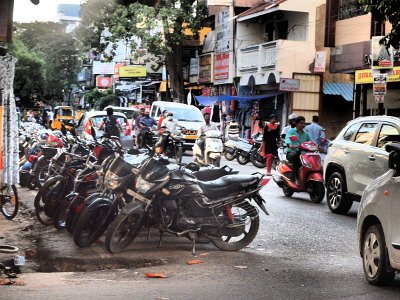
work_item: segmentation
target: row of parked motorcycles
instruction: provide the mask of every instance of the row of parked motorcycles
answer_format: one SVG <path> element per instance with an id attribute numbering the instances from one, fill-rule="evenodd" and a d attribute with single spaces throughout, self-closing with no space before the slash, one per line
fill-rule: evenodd
<path id="1" fill-rule="evenodd" d="M 240 175 L 228 166 L 220 167 L 209 166 L 201 167 L 196 163 L 182 164 L 172 163 L 167 159 L 146 149 L 132 149 L 128 151 L 123 149 L 117 137 L 97 137 L 93 128 L 92 133 L 93 140 L 82 140 L 77 137 L 73 129 L 68 133 L 63 125 L 61 132 L 47 133 L 46 141 L 41 129 L 27 128 L 21 135 L 30 132 L 30 138 L 21 138 L 22 148 L 26 150 L 21 157 L 35 169 L 33 182 L 39 189 L 34 201 L 37 219 L 44 225 L 53 225 L 56 229 L 68 231 L 73 237 L 74 242 L 80 247 L 88 247 L 105 234 L 105 246 L 112 253 L 121 252 L 128 247 L 142 231 L 158 230 L 160 234 L 160 242 L 165 233 L 190 239 L 193 244 L 193 253 L 197 241 L 212 243 L 221 250 L 232 251 L 240 250 L 250 244 L 257 234 L 259 227 L 259 209 L 268 214 L 259 192 L 267 182 L 263 178 L 263 174 Z M 41 157 L 48 163 L 37 165 Z M 36 146 L 41 149 L 32 152 Z M 23 146 L 27 142 L 29 147 Z"/>

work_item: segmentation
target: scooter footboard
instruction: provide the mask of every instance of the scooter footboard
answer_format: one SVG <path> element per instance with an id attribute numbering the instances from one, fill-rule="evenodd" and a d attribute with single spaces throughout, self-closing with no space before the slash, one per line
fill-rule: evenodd
<path id="1" fill-rule="evenodd" d="M 308 174 L 307 181 L 315 181 L 324 182 L 323 180 L 323 176 L 321 172 L 313 172 Z"/>

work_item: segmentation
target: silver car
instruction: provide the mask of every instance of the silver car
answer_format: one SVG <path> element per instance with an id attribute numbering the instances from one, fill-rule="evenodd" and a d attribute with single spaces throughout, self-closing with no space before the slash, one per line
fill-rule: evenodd
<path id="1" fill-rule="evenodd" d="M 97 138 L 103 137 L 104 131 L 99 129 L 99 126 L 103 120 L 107 117 L 106 111 L 90 111 L 84 113 L 81 117 L 77 125 L 76 130 L 77 135 L 81 138 L 86 139 L 93 139 L 91 133 L 91 127 L 93 126 L 95 130 Z M 118 118 L 123 130 L 120 134 L 121 143 L 124 148 L 131 149 L 133 146 L 133 141 L 131 129 L 131 125 L 126 117 L 123 113 L 114 112 L 114 116 Z"/>
<path id="2" fill-rule="evenodd" d="M 388 151 L 391 151 L 388 163 L 390 170 L 383 175 L 372 182 L 366 189 L 363 194 L 360 204 L 357 223 L 357 227 L 359 246 L 359 252 L 362 258 L 365 277 L 369 283 L 376 285 L 383 285 L 393 280 L 396 271 L 400 272 L 400 201 L 399 197 L 400 193 L 400 143 L 387 146 Z"/>
<path id="3" fill-rule="evenodd" d="M 400 141 L 400 118 L 385 116 L 373 116 L 358 118 L 349 122 L 345 128 L 341 131 L 335 140 L 330 143 L 327 155 L 324 161 L 324 176 L 327 189 L 327 200 L 330 210 L 335 213 L 344 214 L 348 212 L 352 205 L 353 201 L 359 201 L 362 194 L 367 185 L 375 179 L 388 171 L 387 161 L 388 159 L 388 153 L 385 149 L 385 145 L 390 142 L 396 141 Z"/>

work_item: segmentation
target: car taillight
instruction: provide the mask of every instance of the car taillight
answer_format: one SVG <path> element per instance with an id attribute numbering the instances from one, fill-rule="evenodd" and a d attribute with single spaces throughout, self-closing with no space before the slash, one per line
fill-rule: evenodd
<path id="1" fill-rule="evenodd" d="M 126 120 L 126 125 L 125 136 L 130 136 L 131 134 L 131 126 L 128 120 Z"/>
<path id="2" fill-rule="evenodd" d="M 89 119 L 85 125 L 85 132 L 91 136 L 91 124 Z"/>

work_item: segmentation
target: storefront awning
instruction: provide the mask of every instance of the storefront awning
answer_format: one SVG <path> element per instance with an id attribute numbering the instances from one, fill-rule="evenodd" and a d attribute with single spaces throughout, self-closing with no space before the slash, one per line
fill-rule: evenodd
<path id="1" fill-rule="evenodd" d="M 223 101 L 227 101 L 234 100 L 242 102 L 240 101 L 253 101 L 270 98 L 274 97 L 282 93 L 280 92 L 276 92 L 278 93 L 273 93 L 257 95 L 239 96 L 229 96 L 225 95 L 217 96 L 195 96 L 196 99 L 201 105 L 206 106 L 210 106 Z"/>
<path id="2" fill-rule="evenodd" d="M 353 84 L 351 83 L 334 83 L 324 82 L 323 85 L 323 93 L 327 95 L 330 95 L 341 96 L 347 101 L 353 101 Z"/>

